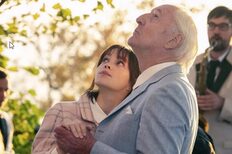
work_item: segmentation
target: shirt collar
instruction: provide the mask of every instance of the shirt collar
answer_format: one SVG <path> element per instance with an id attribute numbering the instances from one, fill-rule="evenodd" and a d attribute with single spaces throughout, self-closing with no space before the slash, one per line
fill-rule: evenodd
<path id="1" fill-rule="evenodd" d="M 96 100 L 94 97 L 92 100 L 92 103 L 90 103 L 91 109 L 93 113 L 93 116 L 95 120 L 98 124 L 107 117 L 107 113 L 106 115 L 105 113 L 101 108 L 96 101 Z"/>
<path id="2" fill-rule="evenodd" d="M 176 62 L 164 62 L 166 63 L 162 63 L 160 64 L 154 65 L 148 68 L 140 74 L 134 86 L 133 85 L 133 89 L 134 89 L 141 85 L 145 82 L 152 76 L 159 71 L 169 66 L 176 64 Z"/>
<path id="3" fill-rule="evenodd" d="M 231 47 L 229 47 L 226 52 L 221 55 L 218 59 L 219 62 L 222 62 L 223 60 L 230 51 Z M 208 57 L 208 61 L 211 61 L 212 59 L 209 55 Z"/>

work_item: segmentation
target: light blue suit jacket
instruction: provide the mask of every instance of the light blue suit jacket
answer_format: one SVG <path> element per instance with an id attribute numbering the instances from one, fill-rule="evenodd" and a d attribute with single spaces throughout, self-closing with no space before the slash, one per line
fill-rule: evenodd
<path id="1" fill-rule="evenodd" d="M 119 105 L 111 112 L 107 118 L 100 123 L 96 131 L 95 137 L 97 140 L 92 149 L 90 154 L 117 154 L 121 153 L 134 154 L 140 153 L 149 154 L 190 154 L 193 148 L 197 131 L 198 121 L 198 111 L 196 98 L 194 90 L 184 74 L 182 73 L 179 65 L 172 65 L 158 72 L 143 84 L 138 87 Z"/>

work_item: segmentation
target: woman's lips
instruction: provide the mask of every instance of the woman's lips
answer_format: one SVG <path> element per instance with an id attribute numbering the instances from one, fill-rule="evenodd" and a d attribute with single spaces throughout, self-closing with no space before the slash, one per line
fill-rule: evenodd
<path id="1" fill-rule="evenodd" d="M 106 71 L 102 71 L 98 74 L 110 76 L 111 78 L 111 74 Z"/>

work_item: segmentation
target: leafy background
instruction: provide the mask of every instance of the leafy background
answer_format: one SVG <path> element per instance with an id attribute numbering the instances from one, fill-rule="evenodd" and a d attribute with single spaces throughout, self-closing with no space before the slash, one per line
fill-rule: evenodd
<path id="1" fill-rule="evenodd" d="M 89 7 L 90 11 L 77 14 L 71 9 L 60 2 L 56 2 L 51 5 L 41 0 L 1 0 L 0 17 L 12 11 L 17 10 L 21 6 L 25 5 L 30 6 L 37 5 L 37 11 L 20 12 L 19 15 L 12 16 L 5 22 L 0 24 L 0 68 L 8 72 L 10 78 L 16 78 L 18 81 L 11 86 L 21 86 L 23 90 L 14 88 L 11 89 L 4 110 L 12 114 L 15 131 L 13 141 L 15 153 L 24 154 L 30 153 L 32 143 L 43 116 L 46 111 L 54 102 L 59 95 L 59 100 L 73 100 L 89 86 L 92 79 L 93 69 L 97 60 L 103 49 L 114 43 L 120 43 L 125 45 L 126 40 L 129 36 L 129 32 L 121 30 L 122 23 L 124 22 L 124 15 L 128 12 L 125 10 L 118 11 L 115 7 L 112 0 L 95 0 L 95 4 L 91 6 L 87 6 L 86 0 L 71 0 L 74 6 L 76 4 L 83 7 Z M 14 59 L 5 52 L 12 52 L 8 47 L 9 40 L 18 46 L 26 47 L 30 46 L 36 58 L 29 64 L 21 63 L 21 59 Z M 106 24 L 101 21 L 93 21 L 89 20 L 101 13 L 105 9 L 111 9 L 114 17 Z M 47 89 L 46 93 L 42 98 L 38 96 L 38 89 L 35 88 L 36 82 L 46 85 Z M 154 3 L 151 1 L 145 2 L 141 2 L 138 6 L 150 7 Z M 35 82 L 29 78 L 37 78 Z M 23 51 L 19 51 L 23 54 Z"/>
<path id="2" fill-rule="evenodd" d="M 11 85 L 9 96 L 4 109 L 13 115 L 13 121 L 15 129 L 13 141 L 14 149 L 17 154 L 29 154 L 34 137 L 44 115 L 48 108 L 58 101 L 65 101 L 77 99 L 91 83 L 94 68 L 99 56 L 104 49 L 115 43 L 127 46 L 127 39 L 133 31 L 136 25 L 135 18 L 144 12 L 150 11 L 156 4 L 156 2 L 162 0 L 120 0 L 59 0 L 0 0 L 0 68 L 8 72 Z M 195 15 L 204 14 L 200 16 L 206 18 L 207 10 L 211 9 L 208 4 L 198 1 L 199 5 L 190 5 L 193 1 L 182 0 L 179 3 L 187 8 Z M 14 43 L 15 47 L 13 51 L 8 48 L 9 40 Z M 127 3 L 127 7 L 120 7 L 117 3 Z M 198 15 L 198 19 L 202 28 L 204 25 L 202 20 Z M 133 11 L 133 16 L 128 14 Z M 217 0 L 222 4 L 221 0 Z"/>

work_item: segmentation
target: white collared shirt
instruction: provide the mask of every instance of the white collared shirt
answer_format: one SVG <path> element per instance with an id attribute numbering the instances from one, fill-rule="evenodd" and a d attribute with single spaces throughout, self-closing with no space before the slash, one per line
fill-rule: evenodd
<path id="1" fill-rule="evenodd" d="M 96 101 L 94 97 L 93 99 L 93 102 L 91 103 L 90 104 L 91 109 L 93 113 L 93 116 L 95 120 L 98 124 L 107 117 L 107 115 L 101 108 Z"/>
<path id="2" fill-rule="evenodd" d="M 141 85 L 145 82 L 152 76 L 159 71 L 169 66 L 176 64 L 176 62 L 164 62 L 166 63 L 162 63 L 160 64 L 154 65 L 148 68 L 140 74 L 134 86 L 133 85 L 133 89 L 134 89 Z"/>

